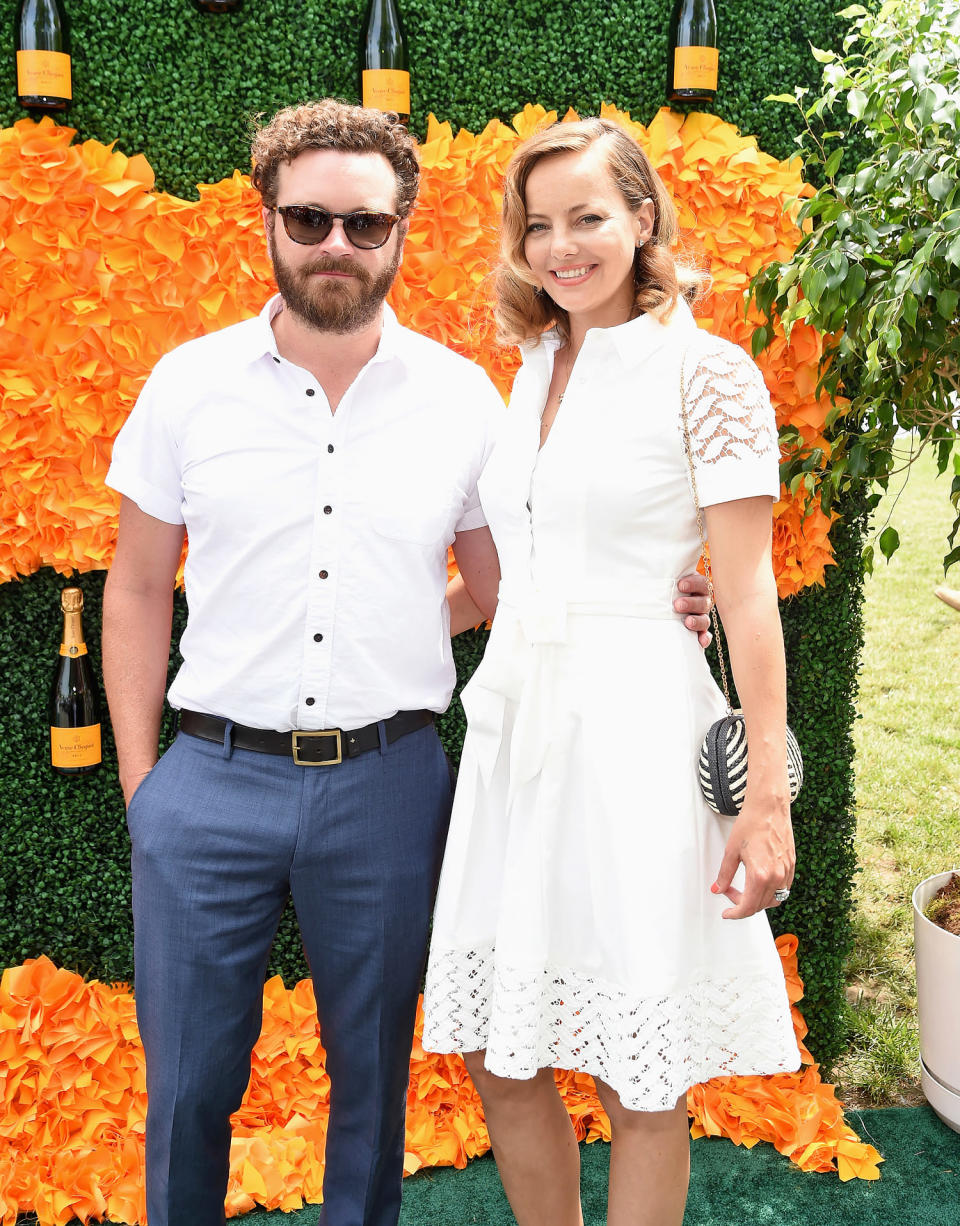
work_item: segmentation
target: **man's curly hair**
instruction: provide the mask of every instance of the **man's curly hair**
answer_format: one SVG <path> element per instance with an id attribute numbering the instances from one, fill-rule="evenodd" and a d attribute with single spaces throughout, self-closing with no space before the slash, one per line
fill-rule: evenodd
<path id="1" fill-rule="evenodd" d="M 252 181 L 267 208 L 276 208 L 278 171 L 281 165 L 293 161 L 299 154 L 311 149 L 329 149 L 345 152 L 382 154 L 394 170 L 397 181 L 396 211 L 403 217 L 407 217 L 416 202 L 420 173 L 415 140 L 392 114 L 343 103 L 333 99 L 283 108 L 265 124 L 256 124 L 251 147 Z"/>

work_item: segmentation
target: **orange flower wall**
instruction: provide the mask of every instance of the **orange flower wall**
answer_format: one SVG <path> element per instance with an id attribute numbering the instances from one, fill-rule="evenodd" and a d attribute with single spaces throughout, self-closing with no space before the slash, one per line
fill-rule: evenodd
<path id="1" fill-rule="evenodd" d="M 128 157 L 93 140 L 75 146 L 71 129 L 25 119 L 0 133 L 0 382 L 0 444 L 5 458 L 0 483 L 0 581 L 50 566 L 66 574 L 109 566 L 116 535 L 117 497 L 103 486 L 112 443 L 153 363 L 177 343 L 256 314 L 274 288 L 264 245 L 258 198 L 244 175 L 200 188 L 200 201 L 190 202 L 154 191 L 154 175 L 143 156 Z M 422 149 L 423 189 L 392 300 L 401 321 L 482 363 L 505 395 L 518 359 L 494 345 L 489 297 L 503 169 L 517 143 L 550 117 L 542 108 L 529 106 L 509 126 L 494 120 L 478 136 L 432 120 Z M 780 164 L 715 116 L 660 111 L 647 130 L 611 107 L 603 113 L 625 125 L 646 149 L 677 204 L 685 247 L 713 274 L 714 289 L 702 312 L 702 324 L 748 348 L 754 321 L 744 318 L 743 291 L 761 265 L 789 256 L 799 239 L 790 204 L 804 192 L 798 161 Z M 798 428 L 806 443 L 821 442 L 828 404 L 815 396 L 820 340 L 806 325 L 796 325 L 789 347 L 779 335 L 760 360 L 780 421 Z M 775 563 L 781 596 L 820 582 L 831 557 L 827 516 L 802 516 L 800 502 L 786 494 L 776 508 Z"/>
<path id="2" fill-rule="evenodd" d="M 73 1219 L 144 1223 L 143 1146 L 146 1101 L 143 1058 L 129 989 L 84 980 L 42 958 L 3 973 L 0 996 L 0 1226 L 15 1226 L 18 1213 L 36 1213 L 39 1226 L 64 1226 Z M 254 1053 L 251 1080 L 242 1105 L 234 1117 L 227 1206 L 231 1217 L 256 1207 L 291 1210 L 320 1201 L 329 1088 L 311 984 L 307 979 L 288 991 L 277 977 L 264 986 L 264 1026 Z M 718 1079 L 692 1089 L 687 1097 L 693 1137 L 726 1136 L 747 1147 L 766 1140 L 805 1171 L 837 1171 L 841 1180 L 878 1178 L 879 1154 L 847 1128 L 832 1086 L 824 1084 L 801 1041 L 807 1030 L 795 1003 L 803 996 L 796 963 L 796 937 L 784 936 L 777 940 L 793 1010 L 794 1025 L 806 1067 L 794 1074 Z M 481 1107 L 460 1057 L 424 1053 L 419 1016 L 409 1072 L 405 1173 L 440 1164 L 459 1167 L 490 1147 Z M 586 1074 L 555 1074 L 580 1140 L 609 1139 L 609 1126 Z"/>

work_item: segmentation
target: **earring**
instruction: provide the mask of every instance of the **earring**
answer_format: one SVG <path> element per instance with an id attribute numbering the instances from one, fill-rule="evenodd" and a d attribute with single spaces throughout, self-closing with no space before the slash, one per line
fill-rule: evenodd
<path id="1" fill-rule="evenodd" d="M 641 249 L 644 245 L 646 241 L 645 239 L 640 239 L 636 244 L 637 250 Z"/>
<path id="2" fill-rule="evenodd" d="M 537 286 L 535 289 L 535 296 L 540 299 L 544 298 L 546 296 L 545 291 L 542 286 Z"/>

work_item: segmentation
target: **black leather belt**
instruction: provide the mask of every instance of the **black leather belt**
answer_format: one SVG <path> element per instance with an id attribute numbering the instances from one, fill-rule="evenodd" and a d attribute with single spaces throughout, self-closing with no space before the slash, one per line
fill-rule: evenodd
<path id="1" fill-rule="evenodd" d="M 236 724 L 232 726 L 231 740 L 233 747 L 282 756 L 291 756 L 296 764 L 308 766 L 325 766 L 338 764 L 345 758 L 352 758 L 380 746 L 379 724 L 373 723 L 362 728 L 350 731 L 338 729 L 311 731 L 296 730 L 288 732 L 258 729 Z M 228 721 L 222 718 L 189 710 L 181 710 L 179 718 L 179 729 L 189 735 L 223 744 Z M 399 711 L 384 722 L 387 743 L 392 743 L 404 736 L 427 726 L 433 722 L 434 714 L 429 710 Z"/>

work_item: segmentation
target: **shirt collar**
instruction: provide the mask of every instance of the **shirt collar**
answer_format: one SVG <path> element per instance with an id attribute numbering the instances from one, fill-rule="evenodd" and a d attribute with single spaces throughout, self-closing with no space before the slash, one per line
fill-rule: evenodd
<path id="1" fill-rule="evenodd" d="M 244 357 L 250 364 L 265 356 L 280 358 L 272 325 L 273 321 L 284 308 L 283 297 L 278 293 L 270 297 L 256 317 L 250 321 L 253 336 L 244 338 Z M 403 331 L 392 308 L 385 302 L 383 310 L 383 327 L 377 349 L 369 364 L 384 362 L 402 355 L 401 339 Z"/>

